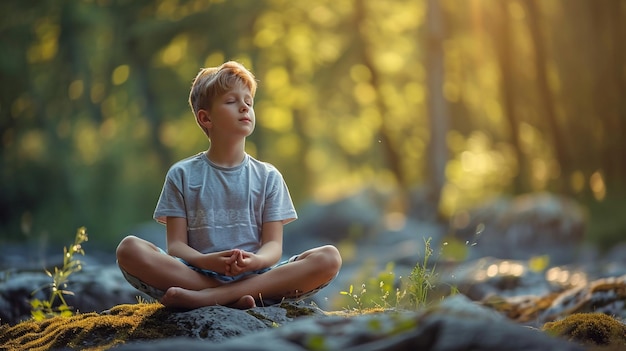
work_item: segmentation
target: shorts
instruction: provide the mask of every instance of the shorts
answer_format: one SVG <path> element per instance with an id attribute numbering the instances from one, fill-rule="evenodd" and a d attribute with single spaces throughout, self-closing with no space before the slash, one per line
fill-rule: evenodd
<path id="1" fill-rule="evenodd" d="M 199 268 L 192 265 L 181 258 L 172 256 L 186 265 L 191 269 L 199 273 L 217 280 L 224 283 L 230 283 L 251 275 L 265 273 L 273 269 L 295 261 L 298 257 L 298 255 L 294 255 L 294 256 L 271 267 L 255 271 L 248 272 L 235 276 L 228 276 L 209 270 Z M 164 296 L 165 292 L 145 283 L 138 278 L 128 273 L 121 267 L 119 267 L 126 280 L 135 288 L 145 294 L 159 301 Z M 263 305 L 270 305 L 283 302 L 292 301 L 301 301 L 314 295 L 322 289 L 329 285 L 330 281 L 308 292 L 296 295 L 296 297 L 284 298 L 280 300 L 270 300 L 263 299 Z M 163 249 L 159 248 L 162 253 L 168 255 Z"/>

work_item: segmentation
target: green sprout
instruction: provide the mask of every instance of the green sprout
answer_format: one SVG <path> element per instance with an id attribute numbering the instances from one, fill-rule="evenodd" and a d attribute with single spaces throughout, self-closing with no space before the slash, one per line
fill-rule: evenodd
<path id="1" fill-rule="evenodd" d="M 424 239 L 424 258 L 415 265 L 407 279 L 400 276 L 396 279 L 393 263 L 388 263 L 384 271 L 378 273 L 375 277 L 368 279 L 362 284 L 360 292 L 355 292 L 355 287 L 351 284 L 348 290 L 339 292 L 350 299 L 350 309 L 355 312 L 361 314 L 375 310 L 405 308 L 417 310 L 428 305 L 431 292 L 435 289 L 439 279 L 435 265 L 430 263 L 433 252 L 431 245 L 431 238 Z M 450 286 L 450 296 L 459 293 L 455 286 Z"/>
<path id="2" fill-rule="evenodd" d="M 367 291 L 365 284 L 363 284 L 362 287 L 360 294 L 355 293 L 353 285 L 350 285 L 348 291 L 340 291 L 340 295 L 345 295 L 350 297 L 356 305 L 356 310 L 361 314 L 363 313 L 365 308 L 364 304 L 363 297 Z"/>
<path id="3" fill-rule="evenodd" d="M 67 305 L 64 295 L 74 295 L 74 293 L 66 289 L 70 274 L 80 271 L 82 269 L 81 262 L 75 258 L 75 254 L 85 254 L 81 244 L 89 239 L 88 238 L 85 227 L 81 227 L 77 231 L 73 245 L 68 248 L 64 246 L 63 265 L 61 268 L 55 267 L 53 274 L 46 269 L 46 274 L 53 279 L 49 285 L 50 289 L 50 295 L 48 300 L 32 299 L 30 303 L 32 308 L 31 312 L 32 318 L 39 321 L 50 317 L 57 316 L 68 317 L 73 315 L 72 307 Z M 33 295 L 46 287 L 42 287 L 32 292 Z M 60 304 L 56 303 L 58 298 Z"/>
<path id="4" fill-rule="evenodd" d="M 417 308 L 427 305 L 428 297 L 429 292 L 435 288 L 435 284 L 437 279 L 437 275 L 435 271 L 435 264 L 429 269 L 428 264 L 429 260 L 433 253 L 430 243 L 432 238 L 429 238 L 424 240 L 425 245 L 423 261 L 415 266 L 409 276 L 409 280 L 408 291 L 410 299 L 414 306 Z"/>

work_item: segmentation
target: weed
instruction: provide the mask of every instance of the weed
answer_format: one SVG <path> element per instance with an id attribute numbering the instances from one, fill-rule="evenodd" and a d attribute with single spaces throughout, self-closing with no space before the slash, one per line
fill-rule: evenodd
<path id="1" fill-rule="evenodd" d="M 370 309 L 378 309 L 403 308 L 415 310 L 426 306 L 429 301 L 429 293 L 435 288 L 438 281 L 438 276 L 435 265 L 431 265 L 429 261 L 433 255 L 433 251 L 431 245 L 431 238 L 423 240 L 425 244 L 423 260 L 415 265 L 410 274 L 407 281 L 400 276 L 397 280 L 396 277 L 393 263 L 388 263 L 384 271 L 379 273 L 375 278 L 371 278 L 362 284 L 360 292 L 355 292 L 352 284 L 347 291 L 341 291 L 340 294 L 350 298 L 351 309 L 356 312 L 362 314 L 370 311 Z M 451 296 L 459 291 L 451 285 L 450 290 Z"/>
<path id="2" fill-rule="evenodd" d="M 55 316 L 69 317 L 73 315 L 72 307 L 68 306 L 63 296 L 66 295 L 73 295 L 73 292 L 66 290 L 69 277 L 72 273 L 78 272 L 82 269 L 81 262 L 74 258 L 75 254 L 85 254 L 81 244 L 88 240 L 86 229 L 82 227 L 77 230 L 73 245 L 68 248 L 64 246 L 63 265 L 61 268 L 55 267 L 53 274 L 46 269 L 46 274 L 53 279 L 49 285 L 50 289 L 50 296 L 48 300 L 32 299 L 30 303 L 32 308 L 31 312 L 32 318 L 38 321 Z M 45 287 L 33 291 L 33 295 L 38 291 Z M 58 298 L 61 304 L 55 304 Z"/>
<path id="3" fill-rule="evenodd" d="M 159 302 L 152 298 L 146 298 L 142 296 L 138 295 L 134 297 L 136 298 L 138 304 L 148 304 L 157 303 Z"/>
<path id="4" fill-rule="evenodd" d="M 365 294 L 367 291 L 365 284 L 362 284 L 362 288 L 360 293 L 359 294 L 355 294 L 353 285 L 350 285 L 348 291 L 340 291 L 340 294 L 349 296 L 353 301 L 356 305 L 355 309 L 360 313 L 362 314 L 364 311 L 364 307 L 363 298 Z"/>
<path id="5" fill-rule="evenodd" d="M 424 307 L 428 299 L 428 295 L 431 290 L 435 288 L 435 284 L 437 277 L 435 270 L 435 265 L 429 268 L 428 264 L 433 252 L 430 243 L 432 238 L 429 238 L 424 240 L 425 245 L 423 262 L 415 265 L 409 277 L 408 291 L 410 300 L 415 308 Z"/>

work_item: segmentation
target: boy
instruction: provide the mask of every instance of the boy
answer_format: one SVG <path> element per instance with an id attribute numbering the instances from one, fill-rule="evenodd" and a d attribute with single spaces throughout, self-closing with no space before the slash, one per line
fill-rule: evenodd
<path id="1" fill-rule="evenodd" d="M 253 74 L 240 64 L 232 61 L 217 67 L 202 69 L 193 81 L 189 101 L 197 123 L 211 141 L 207 151 L 178 162 L 168 172 L 154 215 L 155 220 L 166 225 L 167 241 L 167 253 L 149 242 L 130 235 L 121 241 L 116 252 L 118 264 L 128 281 L 135 287 L 171 307 L 192 308 L 214 305 L 224 305 L 242 309 L 254 307 L 257 299 L 280 301 L 284 298 L 306 298 L 327 285 L 337 274 L 341 265 L 341 258 L 337 249 L 330 245 L 314 248 L 276 265 L 282 254 L 283 226 L 297 218 L 288 190 L 279 171 L 271 165 L 256 160 L 244 152 L 245 138 L 253 132 L 255 125 L 253 101 L 256 90 L 256 82 Z"/>

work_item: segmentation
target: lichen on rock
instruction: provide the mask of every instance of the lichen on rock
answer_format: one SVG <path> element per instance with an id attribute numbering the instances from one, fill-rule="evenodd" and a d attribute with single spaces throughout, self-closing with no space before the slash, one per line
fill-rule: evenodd
<path id="1" fill-rule="evenodd" d="M 624 347 L 626 344 L 626 325 L 618 320 L 603 313 L 577 313 L 569 316 L 561 320 L 547 323 L 542 328 L 546 333 L 566 339 L 587 346 L 620 346 Z"/>

